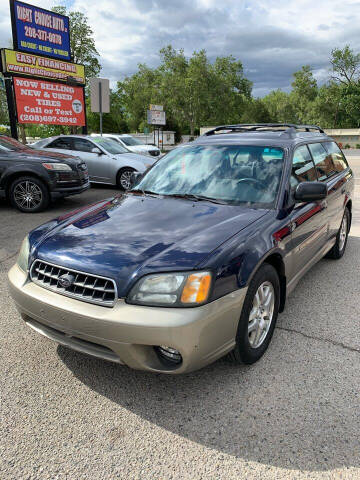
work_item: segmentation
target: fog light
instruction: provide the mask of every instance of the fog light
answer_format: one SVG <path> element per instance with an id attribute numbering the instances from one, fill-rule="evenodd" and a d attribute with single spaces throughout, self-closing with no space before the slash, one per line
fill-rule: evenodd
<path id="1" fill-rule="evenodd" d="M 162 346 L 157 347 L 159 354 L 164 358 L 165 358 L 173 363 L 178 364 L 182 362 L 182 357 L 179 351 L 171 347 L 162 345 Z"/>

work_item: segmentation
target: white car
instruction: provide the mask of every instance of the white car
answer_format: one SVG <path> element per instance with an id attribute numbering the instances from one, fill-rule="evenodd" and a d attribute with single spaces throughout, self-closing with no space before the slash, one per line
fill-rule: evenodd
<path id="1" fill-rule="evenodd" d="M 153 145 L 149 144 L 144 144 L 138 139 L 128 134 L 103 134 L 103 137 L 105 137 L 113 139 L 132 152 L 144 155 L 147 155 L 155 157 L 158 157 L 162 154 L 159 148 Z M 91 134 L 91 136 L 100 136 L 100 134 Z"/>
<path id="2" fill-rule="evenodd" d="M 148 156 L 140 155 L 131 152 L 119 143 L 109 138 L 105 138 L 100 136 L 72 135 L 62 135 L 41 140 L 31 145 L 33 148 L 55 151 L 72 155 L 80 158 L 87 164 L 90 182 L 115 185 L 124 190 L 128 190 L 131 186 L 131 176 L 133 172 L 144 172 L 155 163 L 156 159 Z"/>

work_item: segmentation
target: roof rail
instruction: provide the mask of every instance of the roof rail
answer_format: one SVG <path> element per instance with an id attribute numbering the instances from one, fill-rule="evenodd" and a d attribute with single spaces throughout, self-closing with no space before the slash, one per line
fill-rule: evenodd
<path id="1" fill-rule="evenodd" d="M 259 123 L 257 124 L 245 124 L 223 125 L 212 129 L 205 133 L 205 136 L 213 135 L 221 131 L 229 130 L 231 131 L 226 133 L 235 132 L 243 132 L 266 131 L 282 131 L 290 133 L 294 133 L 297 131 L 302 131 L 310 132 L 312 129 L 320 133 L 325 133 L 323 129 L 318 126 L 314 125 L 300 125 L 288 123 Z"/>

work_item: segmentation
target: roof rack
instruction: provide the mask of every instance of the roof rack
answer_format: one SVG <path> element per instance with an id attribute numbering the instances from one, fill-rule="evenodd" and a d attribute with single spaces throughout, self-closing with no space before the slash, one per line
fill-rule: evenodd
<path id="1" fill-rule="evenodd" d="M 241 132 L 245 132 L 268 131 L 282 131 L 288 133 L 295 133 L 298 131 L 304 131 L 309 132 L 313 130 L 323 134 L 326 132 L 318 126 L 314 125 L 300 125 L 288 123 L 260 123 L 258 124 L 246 124 L 224 125 L 214 128 L 205 133 L 205 136 L 215 135 L 217 132 L 229 130 L 231 131 L 226 133 Z"/>

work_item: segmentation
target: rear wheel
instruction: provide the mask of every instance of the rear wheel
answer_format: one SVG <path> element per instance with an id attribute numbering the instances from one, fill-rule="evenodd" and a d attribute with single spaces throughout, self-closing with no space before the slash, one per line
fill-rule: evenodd
<path id="1" fill-rule="evenodd" d="M 328 253 L 326 257 L 334 259 L 341 259 L 344 254 L 346 248 L 350 226 L 350 213 L 348 208 L 345 208 L 345 211 L 343 217 L 336 239 L 336 243 Z"/>
<path id="2" fill-rule="evenodd" d="M 242 310 L 238 327 L 236 339 L 236 345 L 233 351 L 229 355 L 230 360 L 235 363 L 244 364 L 251 364 L 260 359 L 267 349 L 274 331 L 279 309 L 280 297 L 280 286 L 278 274 L 274 268 L 268 264 L 263 264 L 256 273 L 249 285 Z"/>
<path id="3" fill-rule="evenodd" d="M 121 170 L 120 170 L 117 176 L 117 184 L 119 188 L 125 191 L 129 190 L 131 187 L 131 177 L 132 173 L 136 170 L 128 167 Z"/>
<path id="4" fill-rule="evenodd" d="M 50 200 L 49 194 L 46 185 L 40 180 L 34 177 L 20 177 L 11 184 L 9 192 L 11 204 L 20 211 L 27 213 L 37 213 L 47 208 L 49 204 Z"/>

